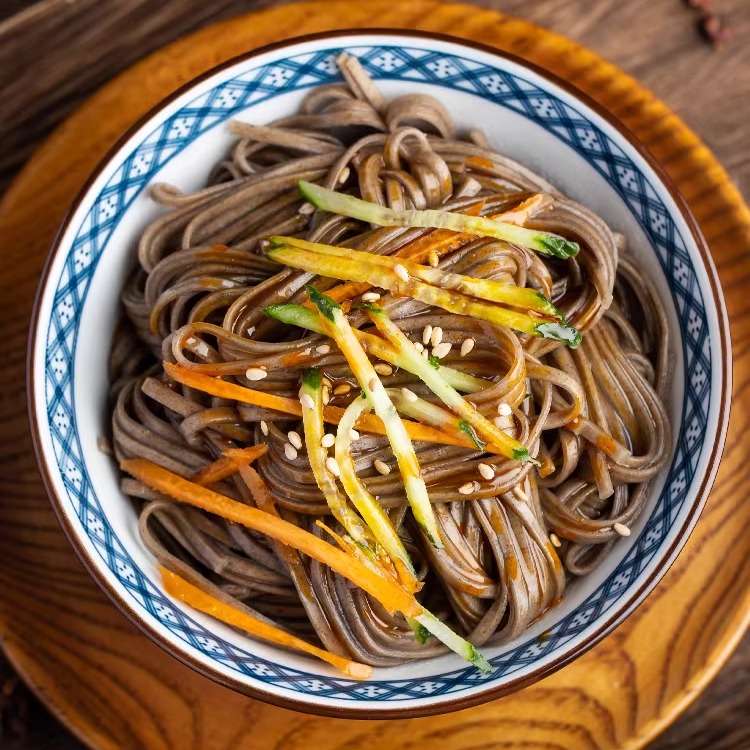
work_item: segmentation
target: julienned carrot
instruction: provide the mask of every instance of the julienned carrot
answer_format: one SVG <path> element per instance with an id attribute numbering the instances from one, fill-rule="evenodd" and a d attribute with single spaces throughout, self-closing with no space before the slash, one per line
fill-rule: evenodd
<path id="1" fill-rule="evenodd" d="M 418 616 L 423 611 L 416 599 L 395 583 L 380 576 L 336 547 L 306 531 L 278 517 L 249 506 L 194 483 L 145 459 L 127 459 L 121 462 L 122 470 L 138 479 L 146 485 L 172 498 L 252 529 L 300 551 L 348 579 L 379 601 L 385 609 L 392 613 L 400 612 L 407 616 Z"/>
<path id="2" fill-rule="evenodd" d="M 306 642 L 280 629 L 270 625 L 213 597 L 166 568 L 159 566 L 161 576 L 165 591 L 172 597 L 229 625 L 240 629 L 261 639 L 300 651 L 317 657 L 338 669 L 346 676 L 360 680 L 368 679 L 372 673 L 371 666 L 349 660 L 331 653 Z"/>
<path id="3" fill-rule="evenodd" d="M 298 417 L 302 417 L 302 407 L 298 400 L 251 389 L 237 384 L 231 383 L 191 370 L 183 365 L 164 362 L 163 366 L 167 375 L 177 382 L 211 395 L 278 411 Z M 449 434 L 433 427 L 408 420 L 403 420 L 407 433 L 412 440 L 465 447 L 475 449 L 474 445 L 468 437 Z M 356 423 L 356 429 L 373 434 L 386 435 L 385 428 L 382 421 L 375 415 L 367 414 L 361 416 Z M 345 410 L 331 405 L 324 407 L 324 418 L 327 423 L 339 424 Z M 501 450 L 493 445 L 487 445 L 486 451 L 503 454 Z"/>
<path id="4" fill-rule="evenodd" d="M 238 461 L 251 463 L 267 452 L 267 444 L 261 444 L 245 448 L 237 449 L 229 449 L 223 452 L 222 457 L 195 473 L 192 477 L 192 481 L 203 486 L 209 486 L 219 482 L 234 474 L 238 471 Z"/>

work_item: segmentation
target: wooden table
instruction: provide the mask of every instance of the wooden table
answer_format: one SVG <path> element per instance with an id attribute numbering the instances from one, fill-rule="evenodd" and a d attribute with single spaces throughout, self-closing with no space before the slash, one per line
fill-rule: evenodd
<path id="1" fill-rule="evenodd" d="M 0 5 L 0 91 L 3 95 L 0 123 L 0 193 L 4 190 L 31 153 L 57 124 L 102 83 L 150 52 L 191 31 L 220 19 L 278 3 L 264 1 L 216 0 L 204 3 L 184 0 L 5 0 Z M 718 52 L 702 41 L 695 27 L 700 15 L 678 0 L 575 0 L 487 0 L 476 4 L 528 19 L 565 34 L 608 58 L 643 82 L 672 107 L 710 145 L 746 198 L 750 195 L 750 53 L 750 4 L 745 0 L 713 0 L 712 9 L 731 22 L 736 35 Z M 703 696 L 650 747 L 725 750 L 748 750 L 750 743 L 750 640 L 746 640 Z M 0 713 L 5 708 L 4 734 L 0 734 L 0 745 L 10 750 L 81 747 L 15 681 L 9 668 L 0 656 Z M 22 409 L 21 383 L 5 387 L 1 398 L 16 400 Z M 13 737 L 14 724 L 26 723 L 26 737 Z M 14 439 L 0 430 L 1 441 Z"/>

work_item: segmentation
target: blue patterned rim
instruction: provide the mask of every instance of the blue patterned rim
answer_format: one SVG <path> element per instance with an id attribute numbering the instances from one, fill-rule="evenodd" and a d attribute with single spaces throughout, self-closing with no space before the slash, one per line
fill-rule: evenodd
<path id="1" fill-rule="evenodd" d="M 49 434 L 65 492 L 56 501 L 67 504 L 108 570 L 126 590 L 125 605 L 153 623 L 158 622 L 202 658 L 240 676 L 250 676 L 262 686 L 282 688 L 303 702 L 307 696 L 343 704 L 381 702 L 388 705 L 432 701 L 439 696 L 457 696 L 507 679 L 528 666 L 559 659 L 565 644 L 596 628 L 605 613 L 616 620 L 618 604 L 635 594 L 641 573 L 663 547 L 701 477 L 695 473 L 702 453 L 712 450 L 706 441 L 712 373 L 709 326 L 703 297 L 685 239 L 650 181 L 626 152 L 582 111 L 527 78 L 461 55 L 423 48 L 412 38 L 399 46 L 376 44 L 348 47 L 374 79 L 428 83 L 477 95 L 517 113 L 544 128 L 587 161 L 617 191 L 651 241 L 669 285 L 683 333 L 683 355 L 686 383 L 676 450 L 663 491 L 643 531 L 613 573 L 583 603 L 557 623 L 541 639 L 531 638 L 493 658 L 494 674 L 484 677 L 472 668 L 460 668 L 431 677 L 374 680 L 364 683 L 279 665 L 228 642 L 176 607 L 135 563 L 112 528 L 94 490 L 78 436 L 74 398 L 74 363 L 78 330 L 91 279 L 113 232 L 130 206 L 163 167 L 198 136 L 252 106 L 281 94 L 340 80 L 333 58 L 345 47 L 335 43 L 322 50 L 301 53 L 245 71 L 192 99 L 134 145 L 98 195 L 79 226 L 66 228 L 75 235 L 59 278 L 46 281 L 56 284 L 52 314 L 46 331 L 44 396 Z"/>

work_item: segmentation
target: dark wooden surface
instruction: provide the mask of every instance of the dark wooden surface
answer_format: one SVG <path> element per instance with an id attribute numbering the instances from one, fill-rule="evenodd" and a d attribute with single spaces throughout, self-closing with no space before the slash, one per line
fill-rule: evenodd
<path id="1" fill-rule="evenodd" d="M 279 3 L 221 0 L 0 0 L 0 193 L 5 189 L 38 144 L 82 101 L 115 74 L 165 44 L 211 22 Z M 732 26 L 735 36 L 718 52 L 702 41 L 696 27 L 700 15 L 680 0 L 493 0 L 475 3 L 537 22 L 564 34 L 610 59 L 644 83 L 671 106 L 713 149 L 747 199 L 750 192 L 750 19 L 749 0 L 713 0 L 710 7 Z M 651 745 L 653 749 L 750 750 L 750 642 L 747 638 L 707 691 L 675 724 Z M 80 747 L 16 681 L 0 656 L 0 712 L 3 716 L 0 747 L 12 750 L 71 749 Z M 22 383 L 5 385 L 0 396 L 23 408 Z M 26 736 L 16 736 L 25 726 Z"/>

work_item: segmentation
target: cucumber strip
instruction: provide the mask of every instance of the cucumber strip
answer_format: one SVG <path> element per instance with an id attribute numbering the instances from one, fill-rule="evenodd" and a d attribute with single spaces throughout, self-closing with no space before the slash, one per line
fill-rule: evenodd
<path id="1" fill-rule="evenodd" d="M 438 288 L 420 281 L 410 276 L 405 280 L 399 277 L 394 270 L 388 268 L 308 251 L 297 247 L 284 245 L 268 247 L 266 253 L 269 258 L 279 263 L 331 278 L 350 281 L 363 281 L 387 289 L 396 294 L 407 296 L 454 313 L 483 319 L 495 324 L 508 327 L 523 333 L 540 336 L 564 342 L 571 348 L 577 347 L 581 339 L 580 333 L 574 328 L 558 323 L 538 319 L 517 311 L 506 308 L 494 303 L 479 301 L 458 292 Z"/>
<path id="2" fill-rule="evenodd" d="M 565 323 L 562 313 L 548 298 L 536 290 L 486 279 L 475 278 L 422 265 L 408 259 L 391 256 L 386 256 L 283 236 L 272 236 L 268 238 L 273 245 L 289 245 L 319 253 L 382 266 L 393 270 L 397 264 L 403 265 L 411 276 L 424 282 L 443 289 L 457 291 L 469 296 L 487 301 L 505 304 L 524 310 L 532 310 L 543 315 L 552 317 L 559 322 Z"/>
<path id="3" fill-rule="evenodd" d="M 478 649 L 466 640 L 457 634 L 425 608 L 422 613 L 414 618 L 447 647 L 470 663 L 484 674 L 490 674 L 493 670 L 492 666 Z"/>
<path id="4" fill-rule="evenodd" d="M 579 251 L 579 244 L 557 235 L 483 217 L 436 210 L 413 210 L 397 211 L 345 194 L 330 190 L 300 179 L 298 186 L 300 193 L 316 208 L 381 226 L 403 226 L 421 228 L 443 228 L 476 235 L 492 237 L 548 255 L 563 259 L 575 256 Z"/>
<path id="5" fill-rule="evenodd" d="M 263 311 L 270 317 L 284 323 L 297 326 L 318 333 L 324 334 L 324 327 L 317 313 L 303 305 L 290 303 L 270 306 Z M 368 353 L 397 367 L 402 367 L 401 363 L 397 359 L 397 353 L 391 345 L 378 336 L 354 329 L 355 334 Z M 453 387 L 462 392 L 471 393 L 476 393 L 493 384 L 489 381 L 482 379 L 452 368 L 441 366 L 438 371 Z"/>
<path id="6" fill-rule="evenodd" d="M 308 284 L 307 289 L 311 299 L 317 306 L 328 335 L 335 340 L 348 362 L 351 369 L 384 426 L 399 467 L 408 500 L 412 509 L 415 519 L 435 548 L 443 548 L 437 523 L 411 440 L 379 377 L 354 333 L 340 305 Z"/>
<path id="7" fill-rule="evenodd" d="M 378 329 L 398 350 L 406 362 L 443 403 L 476 431 L 480 438 L 499 447 L 507 457 L 538 465 L 538 461 L 532 457 L 525 446 L 501 430 L 472 406 L 440 376 L 438 372 L 421 356 L 412 343 L 383 310 L 371 304 L 367 310 L 369 316 Z"/>
<path id="8" fill-rule="evenodd" d="M 356 398 L 346 409 L 338 427 L 335 442 L 335 457 L 341 473 L 340 479 L 346 493 L 354 506 L 367 524 L 373 536 L 387 553 L 396 566 L 399 578 L 412 593 L 421 587 L 411 560 L 387 514 L 357 476 L 351 452 L 352 439 L 351 432 L 360 415 L 373 409 L 370 399 Z"/>
<path id="9" fill-rule="evenodd" d="M 375 539 L 361 518 L 348 504 L 345 498 L 339 491 L 335 478 L 326 467 L 327 451 L 322 444 L 324 432 L 322 385 L 322 374 L 318 368 L 309 368 L 303 375 L 300 391 L 301 401 L 307 401 L 302 397 L 309 396 L 312 402 L 312 407 L 307 407 L 302 403 L 302 415 L 306 448 L 311 469 L 317 485 L 323 494 L 334 517 L 338 520 L 355 543 L 366 549 L 377 558 L 383 556 L 383 552 L 379 549 Z"/>

